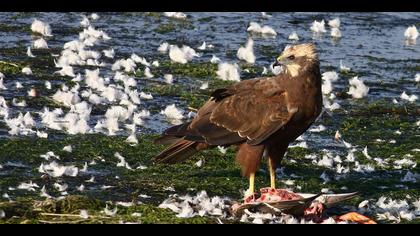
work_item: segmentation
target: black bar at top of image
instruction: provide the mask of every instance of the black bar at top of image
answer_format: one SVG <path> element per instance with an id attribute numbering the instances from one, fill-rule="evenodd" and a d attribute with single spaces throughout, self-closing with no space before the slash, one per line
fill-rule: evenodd
<path id="1" fill-rule="evenodd" d="M 0 10 L 3 11 L 114 11 L 213 11 L 265 11 L 270 12 L 279 11 L 283 12 L 292 11 L 309 11 L 314 12 L 337 11 L 356 11 L 360 12 L 379 11 L 420 11 L 420 1 L 412 0 L 400 0 L 396 1 L 376 0 L 146 0 L 68 0 L 70 1 L 62 0 L 9 0 L 2 1 Z"/>

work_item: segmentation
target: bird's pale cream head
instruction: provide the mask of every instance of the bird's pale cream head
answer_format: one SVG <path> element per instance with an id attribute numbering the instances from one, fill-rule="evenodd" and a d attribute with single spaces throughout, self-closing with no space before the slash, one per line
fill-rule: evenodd
<path id="1" fill-rule="evenodd" d="M 284 67 L 285 72 L 289 74 L 293 77 L 298 76 L 301 69 L 313 63 L 318 61 L 317 53 L 316 52 L 315 45 L 311 43 L 305 43 L 307 44 L 291 45 L 287 46 L 282 53 L 277 59 L 274 66 L 279 65 L 285 66 Z"/>

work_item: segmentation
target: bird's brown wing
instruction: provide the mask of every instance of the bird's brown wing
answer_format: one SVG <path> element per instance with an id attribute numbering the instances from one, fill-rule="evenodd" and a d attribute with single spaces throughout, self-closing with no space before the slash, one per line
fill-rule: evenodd
<path id="1" fill-rule="evenodd" d="M 252 145 L 258 145 L 286 124 L 298 110 L 289 104 L 287 92 L 281 89 L 275 82 L 265 79 L 261 79 L 246 83 L 240 83 L 232 87 L 219 91 L 203 106 L 195 120 L 190 124 L 190 129 L 195 131 L 205 138 L 208 143 L 219 145 L 230 144 L 234 142 L 245 141 Z"/>

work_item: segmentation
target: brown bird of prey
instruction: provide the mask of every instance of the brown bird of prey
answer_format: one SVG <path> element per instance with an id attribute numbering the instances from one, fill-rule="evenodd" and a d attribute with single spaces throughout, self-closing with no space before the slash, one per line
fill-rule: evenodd
<path id="1" fill-rule="evenodd" d="M 258 169 L 263 156 L 268 156 L 268 163 L 270 174 L 271 188 L 275 188 L 275 171 L 279 165 L 290 143 L 307 130 L 319 115 L 322 109 L 321 77 L 319 62 L 314 44 L 307 43 L 293 46 L 287 46 L 272 66 L 282 66 L 283 72 L 276 76 L 251 79 L 242 81 L 228 87 L 216 90 L 212 93 L 210 98 L 199 110 L 196 117 L 190 122 L 168 128 L 155 142 L 161 144 L 169 144 L 171 145 L 153 159 L 158 163 L 176 163 L 184 160 L 201 150 L 218 146 L 237 146 L 236 162 L 241 166 L 243 176 L 249 177 L 249 188 L 245 195 L 245 199 L 254 193 L 254 181 L 255 173 Z"/>

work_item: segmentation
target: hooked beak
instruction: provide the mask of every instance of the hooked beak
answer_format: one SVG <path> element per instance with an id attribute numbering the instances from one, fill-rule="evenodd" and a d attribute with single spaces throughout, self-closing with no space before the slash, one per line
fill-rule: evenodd
<path id="1" fill-rule="evenodd" d="M 285 64 L 283 59 L 282 56 L 279 56 L 276 60 L 273 65 L 273 68 L 277 66 L 283 66 Z"/>
<path id="2" fill-rule="evenodd" d="M 282 66 L 281 61 L 280 63 L 277 59 L 273 64 L 273 67 L 280 66 Z"/>

